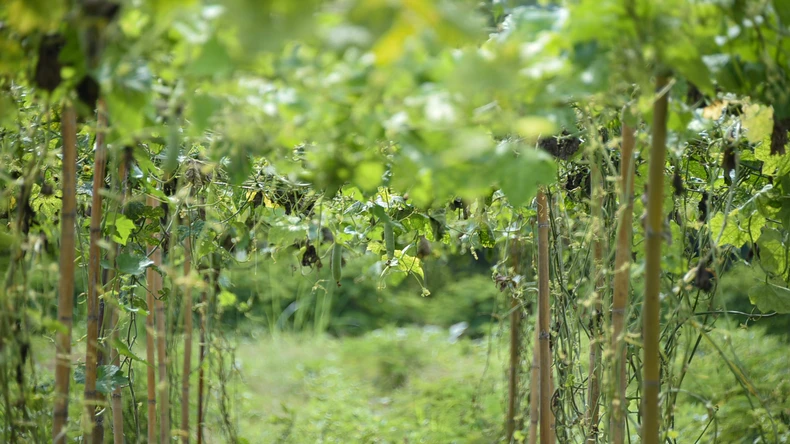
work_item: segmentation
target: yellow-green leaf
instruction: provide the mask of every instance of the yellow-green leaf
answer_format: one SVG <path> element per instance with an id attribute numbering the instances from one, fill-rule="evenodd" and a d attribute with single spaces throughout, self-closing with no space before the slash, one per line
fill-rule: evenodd
<path id="1" fill-rule="evenodd" d="M 746 129 L 746 136 L 750 143 L 756 143 L 761 141 L 772 133 L 773 125 L 773 108 L 762 106 L 758 104 L 753 104 L 744 107 L 743 111 L 742 124 L 743 128 Z"/>

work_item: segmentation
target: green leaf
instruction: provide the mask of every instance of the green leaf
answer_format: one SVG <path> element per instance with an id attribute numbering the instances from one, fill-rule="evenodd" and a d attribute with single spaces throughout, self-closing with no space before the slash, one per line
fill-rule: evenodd
<path id="1" fill-rule="evenodd" d="M 17 107 L 9 95 L 2 95 L 0 98 L 0 127 L 5 127 L 12 128 L 17 117 Z"/>
<path id="2" fill-rule="evenodd" d="M 754 155 L 756 159 L 763 162 L 763 166 L 762 170 L 763 174 L 774 176 L 782 173 L 787 167 L 790 162 L 790 153 L 783 155 L 772 155 L 770 147 L 771 143 L 771 128 L 769 131 L 762 140 L 762 142 L 755 147 Z"/>
<path id="3" fill-rule="evenodd" d="M 121 213 L 108 213 L 106 217 L 106 223 L 109 230 L 112 234 L 113 241 L 121 244 L 125 246 L 131 233 L 135 228 L 134 222 Z M 114 233 L 112 229 L 112 228 L 114 228 Z"/>
<path id="4" fill-rule="evenodd" d="M 220 106 L 220 101 L 212 96 L 205 94 L 197 94 L 192 99 L 189 109 L 189 116 L 191 125 L 190 129 L 196 134 L 200 134 L 209 126 L 211 119 L 215 112 Z"/>
<path id="5" fill-rule="evenodd" d="M 156 19 L 160 19 L 167 16 L 176 10 L 192 6 L 197 3 L 195 0 L 149 0 L 155 12 Z"/>
<path id="6" fill-rule="evenodd" d="M 97 373 L 96 388 L 100 393 L 107 394 L 112 393 L 115 389 L 128 386 L 130 384 L 130 380 L 123 376 L 123 372 L 121 372 L 119 367 L 114 365 L 101 365 L 97 367 Z"/>
<path id="7" fill-rule="evenodd" d="M 707 66 L 702 60 L 699 55 L 694 42 L 683 40 L 680 45 L 676 44 L 669 48 L 665 54 L 668 64 L 684 77 L 693 83 L 699 90 L 705 94 L 711 94 L 716 93 L 711 79 L 711 75 Z"/>
<path id="8" fill-rule="evenodd" d="M 203 46 L 199 55 L 186 69 L 187 74 L 195 76 L 208 76 L 223 75 L 229 72 L 233 66 L 233 61 L 229 56 L 228 51 L 216 36 L 212 36 Z"/>
<path id="9" fill-rule="evenodd" d="M 231 307 L 235 305 L 237 301 L 237 297 L 234 293 L 224 290 L 218 295 L 218 302 L 220 308 L 226 308 Z"/>
<path id="10" fill-rule="evenodd" d="M 153 368 L 153 365 L 145 360 L 142 359 L 135 355 L 128 347 L 126 343 L 115 337 L 111 342 L 111 346 L 121 355 L 129 358 L 135 361 L 140 362 L 148 366 Z"/>
<path id="11" fill-rule="evenodd" d="M 353 182 L 362 190 L 369 193 L 374 192 L 381 183 L 383 175 L 385 171 L 384 166 L 381 162 L 373 161 L 365 161 L 357 165 L 355 169 Z"/>
<path id="12" fill-rule="evenodd" d="M 541 150 L 526 148 L 516 157 L 510 151 L 500 155 L 490 176 L 499 178 L 499 185 L 511 204 L 516 207 L 528 204 L 536 195 L 539 185 L 547 184 L 556 180 L 557 167 L 550 155 Z"/>
<path id="13" fill-rule="evenodd" d="M 45 0 L 12 0 L 5 6 L 7 22 L 21 34 L 24 35 L 29 34 L 36 30 L 46 31 L 57 28 L 57 25 L 62 19 L 64 3 Z"/>
<path id="14" fill-rule="evenodd" d="M 117 132 L 122 139 L 133 136 L 145 126 L 147 112 L 152 110 L 151 89 L 153 76 L 146 63 L 140 59 L 135 61 L 125 61 L 119 65 L 113 73 L 114 77 L 110 83 L 102 85 L 102 93 L 106 92 L 105 98 L 112 130 Z"/>
<path id="15" fill-rule="evenodd" d="M 786 267 L 786 257 L 787 249 L 783 242 L 783 236 L 777 229 L 765 229 L 760 237 L 758 243 L 760 251 L 760 261 L 763 267 L 768 271 L 774 273 L 783 273 Z"/>
<path id="16" fill-rule="evenodd" d="M 718 240 L 718 245 L 724 245 L 728 244 L 733 245 L 741 245 L 743 241 L 742 235 L 738 227 L 736 216 L 738 210 L 734 210 L 727 219 L 725 224 L 725 218 L 723 213 L 719 212 L 710 219 L 710 228 L 713 238 Z"/>
<path id="17" fill-rule="evenodd" d="M 752 287 L 749 291 L 749 300 L 755 305 L 764 313 L 773 312 L 784 314 L 790 313 L 790 289 L 768 283 L 762 283 Z"/>
<path id="18" fill-rule="evenodd" d="M 773 0 L 772 3 L 775 11 L 779 17 L 783 28 L 787 29 L 790 25 L 790 3 L 786 0 Z"/>
<path id="19" fill-rule="evenodd" d="M 757 104 L 753 104 L 744 107 L 741 120 L 743 128 L 746 129 L 746 136 L 750 143 L 756 143 L 762 141 L 766 136 L 770 136 L 773 130 L 773 110 L 769 105 L 768 107 Z"/>
<path id="20" fill-rule="evenodd" d="M 154 262 L 144 255 L 135 255 L 126 253 L 122 253 L 117 257 L 116 262 L 119 272 L 132 275 L 139 275 L 143 273 L 145 269 L 154 264 Z"/>

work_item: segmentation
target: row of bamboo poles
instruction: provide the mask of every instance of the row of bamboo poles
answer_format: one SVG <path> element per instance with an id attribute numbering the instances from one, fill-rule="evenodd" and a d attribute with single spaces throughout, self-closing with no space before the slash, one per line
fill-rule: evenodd
<path id="1" fill-rule="evenodd" d="M 102 259 L 101 243 L 110 240 L 102 238 L 104 195 L 108 158 L 104 135 L 108 125 L 104 104 L 100 99 L 97 106 L 97 117 L 88 263 L 87 323 L 85 359 L 85 382 L 82 420 L 83 443 L 104 443 L 103 414 L 107 401 L 96 389 L 99 366 L 104 365 L 105 355 L 109 356 L 108 362 L 117 367 L 121 365 L 121 354 L 112 346 L 119 341 L 119 325 L 118 300 L 106 300 L 118 294 L 120 278 L 111 270 L 102 277 L 100 264 Z M 146 270 L 146 303 L 149 311 L 146 317 L 147 403 L 147 442 L 169 442 L 172 433 L 177 433 L 185 444 L 190 441 L 190 376 L 192 372 L 192 347 L 193 313 L 191 285 L 186 279 L 183 294 L 184 350 L 180 430 L 171 430 L 170 417 L 165 303 L 160 295 L 163 289 L 162 263 L 163 259 L 161 245 L 149 245 L 148 253 L 154 265 Z M 67 443 L 69 395 L 72 363 L 72 340 L 76 243 L 76 194 L 77 126 L 75 108 L 68 102 L 63 108 L 61 127 L 63 146 L 63 186 L 58 319 L 63 327 L 56 334 L 55 402 L 53 412 L 53 443 Z M 203 440 L 205 376 L 202 365 L 205 354 L 206 326 L 205 309 L 201 311 L 199 377 L 197 416 L 197 437 L 200 444 Z M 122 390 L 116 386 L 111 395 L 113 441 L 118 444 L 124 443 L 124 432 Z M 123 149 L 118 164 L 120 203 L 122 209 L 129 197 L 128 178 L 132 160 L 131 148 Z M 184 277 L 192 273 L 191 231 L 184 244 Z M 112 264 L 120 251 L 120 245 L 109 249 L 109 259 Z M 146 204 L 154 208 L 160 203 L 152 196 L 148 196 Z M 157 419 L 157 391 L 159 400 L 159 415 Z M 108 331 L 110 338 L 109 344 L 105 340 Z M 149 219 L 148 223 L 160 223 Z"/>
<path id="2" fill-rule="evenodd" d="M 663 176 L 667 98 L 664 90 L 655 103 L 649 182 L 648 197 L 647 266 L 643 333 L 645 344 L 643 407 L 643 442 L 657 442 L 659 425 L 658 404 L 659 383 L 658 364 L 658 297 L 662 224 Z M 56 382 L 56 400 L 53 415 L 53 441 L 65 443 L 71 363 L 71 335 L 73 307 L 76 206 L 76 118 L 73 106 L 66 104 L 62 114 L 63 160 L 63 196 L 58 319 L 65 327 L 57 333 Z M 99 344 L 103 318 L 108 319 L 113 338 L 117 338 L 117 315 L 111 304 L 106 317 L 100 302 L 105 286 L 100 273 L 103 194 L 107 156 L 103 134 L 108 124 L 101 100 L 98 111 L 89 250 L 85 389 L 84 442 L 103 442 L 102 422 L 97 414 L 105 402 L 96 390 L 97 371 L 101 355 Z M 617 386 L 611 402 L 610 425 L 614 443 L 624 442 L 626 376 L 625 371 L 624 323 L 628 297 L 632 211 L 633 207 L 633 169 L 634 131 L 623 115 L 621 150 L 621 205 L 618 222 L 612 305 L 612 374 Z M 541 189 L 538 194 L 538 326 L 536 330 L 537 352 L 534 357 L 531 396 L 531 412 L 530 443 L 537 440 L 535 424 L 539 424 L 541 443 L 553 443 L 555 439 L 551 399 L 553 391 L 551 373 L 549 271 L 549 205 L 545 190 Z M 157 296 L 163 288 L 162 275 L 152 267 L 146 271 L 148 316 L 146 317 L 148 374 L 148 441 L 157 442 L 156 396 L 159 391 L 159 441 L 168 441 L 171 433 L 168 388 L 164 302 Z M 189 442 L 189 376 L 191 372 L 192 318 L 191 292 L 187 287 L 184 297 L 185 354 L 183 371 L 180 432 L 183 442 Z M 591 340 L 588 424 L 590 428 L 589 441 L 596 440 L 600 391 L 601 348 L 600 335 Z M 123 420 L 120 388 L 112 392 L 113 432 L 115 443 L 123 442 Z M 597 288 L 602 287 L 603 241 L 597 238 L 594 247 Z M 201 365 L 198 394 L 198 442 L 202 441 L 204 377 Z M 162 251 L 158 245 L 149 245 L 149 253 L 157 269 L 162 266 Z M 125 177 L 129 167 L 124 160 L 119 166 L 122 189 L 122 206 L 126 196 Z M 191 273 L 191 242 L 186 240 L 184 274 Z M 510 398 L 508 432 L 511 436 L 514 428 L 515 397 Z M 600 195 L 595 191 L 593 219 L 601 223 Z M 511 360 L 511 388 L 516 386 L 517 361 Z M 119 352 L 110 350 L 111 361 L 117 366 L 120 362 Z M 519 315 L 514 301 L 512 321 L 517 327 Z M 201 362 L 204 353 L 205 335 L 201 328 Z M 665 89 L 667 79 L 660 79 L 658 85 L 661 90 Z M 157 201 L 149 195 L 148 206 L 157 206 Z M 594 309 L 600 313 L 603 308 L 597 298 Z M 596 172 L 593 182 L 600 185 L 600 172 Z M 512 340 L 517 349 L 517 336 Z"/>
<path id="3" fill-rule="evenodd" d="M 626 439 L 627 400 L 626 395 L 627 384 L 625 335 L 632 255 L 635 128 L 628 110 L 624 109 L 621 119 L 619 194 L 619 207 L 616 218 L 616 238 L 612 288 L 610 357 L 605 362 L 603 350 L 605 339 L 602 315 L 605 309 L 601 295 L 606 289 L 606 222 L 603 215 L 604 187 L 599 158 L 591 155 L 591 199 L 593 266 L 592 277 L 594 287 L 589 358 L 588 393 L 585 421 L 588 428 L 586 442 L 598 442 L 600 431 L 601 380 L 605 369 L 614 387 L 608 408 L 610 440 L 616 444 L 623 444 Z M 663 179 L 664 175 L 668 94 L 667 79 L 660 76 L 657 80 L 657 94 L 654 104 L 649 164 L 646 245 L 646 266 L 642 332 L 644 344 L 641 415 L 643 419 L 641 430 L 642 443 L 659 443 L 660 414 L 658 400 L 660 389 L 659 360 L 659 294 L 663 207 Z M 537 324 L 535 330 L 535 350 L 531 364 L 529 417 L 530 421 L 528 443 L 554 444 L 556 438 L 552 404 L 553 386 L 550 318 L 549 232 L 550 222 L 550 207 L 545 187 L 537 193 L 538 251 L 537 259 L 538 283 Z M 518 375 L 520 364 L 520 302 L 514 297 L 511 302 L 511 345 L 509 375 L 509 397 L 506 426 L 507 440 L 511 441 L 516 428 Z"/>

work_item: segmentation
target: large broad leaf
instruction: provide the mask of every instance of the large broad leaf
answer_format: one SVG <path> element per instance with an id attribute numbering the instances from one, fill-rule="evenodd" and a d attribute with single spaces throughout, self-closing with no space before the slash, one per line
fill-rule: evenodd
<path id="1" fill-rule="evenodd" d="M 106 217 L 106 225 L 110 233 L 112 233 L 113 241 L 125 246 L 131 233 L 135 228 L 134 222 L 124 215 L 119 213 L 108 213 Z"/>
<path id="2" fill-rule="evenodd" d="M 755 305 L 763 312 L 790 313 L 790 289 L 772 284 L 768 283 L 762 283 L 751 288 L 749 292 L 750 301 Z"/>
<path id="3" fill-rule="evenodd" d="M 773 0 L 772 3 L 775 11 L 779 17 L 783 27 L 786 28 L 790 25 L 790 2 L 783 0 Z"/>
<path id="4" fill-rule="evenodd" d="M 122 273 L 133 275 L 141 275 L 145 270 L 145 269 L 154 264 L 154 262 L 144 255 L 138 255 L 134 254 L 122 253 L 117 257 L 116 262 L 118 269 Z"/>
<path id="5" fill-rule="evenodd" d="M 509 151 L 500 154 L 490 174 L 498 179 L 499 186 L 513 206 L 520 206 L 528 204 L 536 195 L 539 185 L 548 184 L 556 180 L 557 168 L 556 164 L 548 154 L 540 149 L 522 149 L 518 156 Z M 500 147 L 501 150 L 507 147 Z"/>
<path id="6" fill-rule="evenodd" d="M 147 116 L 152 109 L 151 90 L 153 75 L 145 62 L 140 60 L 124 60 L 115 67 L 114 72 L 103 73 L 104 79 L 109 79 L 112 75 L 112 81 L 103 80 L 102 88 L 108 111 L 112 129 L 117 132 L 121 139 L 132 137 L 145 126 Z"/>
<path id="7" fill-rule="evenodd" d="M 769 105 L 768 107 L 757 104 L 753 104 L 744 107 L 742 120 L 742 125 L 746 132 L 747 139 L 752 143 L 756 143 L 761 141 L 771 134 L 773 130 L 773 110 Z"/>
<path id="8" fill-rule="evenodd" d="M 233 62 L 229 55 L 226 47 L 214 36 L 207 41 L 203 46 L 199 55 L 187 68 L 187 73 L 196 76 L 206 76 L 223 75 L 229 73 L 233 68 Z"/>
<path id="9" fill-rule="evenodd" d="M 131 381 L 123 375 L 118 366 L 110 365 L 101 365 L 97 367 L 96 386 L 97 391 L 104 394 L 109 394 L 116 389 L 128 386 Z M 75 368 L 74 381 L 80 384 L 85 384 L 85 365 L 81 365 Z"/>
<path id="10" fill-rule="evenodd" d="M 710 223 L 710 229 L 714 239 L 718 239 L 718 245 L 727 245 L 740 246 L 747 242 L 756 240 L 760 237 L 761 229 L 765 226 L 766 220 L 762 215 L 755 211 L 748 212 L 751 214 L 745 214 L 737 209 L 730 212 L 726 220 L 723 213 L 718 213 L 711 218 Z"/>
<path id="11" fill-rule="evenodd" d="M 763 267 L 768 271 L 774 273 L 783 273 L 786 267 L 786 257 L 787 249 L 783 242 L 782 234 L 777 229 L 766 229 L 760 237 L 758 242 L 760 253 L 760 260 Z"/>
<path id="12" fill-rule="evenodd" d="M 696 49 L 696 44 L 688 39 L 682 39 L 679 44 L 674 45 L 666 50 L 665 56 L 668 64 L 684 77 L 690 81 L 699 88 L 699 90 L 705 94 L 711 94 L 715 93 L 714 87 L 711 79 L 711 75 L 707 65 L 703 61 Z"/>

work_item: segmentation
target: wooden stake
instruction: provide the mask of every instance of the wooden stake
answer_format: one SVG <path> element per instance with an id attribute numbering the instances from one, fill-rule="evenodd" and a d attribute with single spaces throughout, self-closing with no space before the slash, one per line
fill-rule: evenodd
<path id="1" fill-rule="evenodd" d="M 64 327 L 56 333 L 55 399 L 53 413 L 53 444 L 66 444 L 66 432 L 65 428 L 68 418 L 69 388 L 71 377 L 71 347 L 73 316 L 73 304 L 76 242 L 75 237 L 76 211 L 76 160 L 77 156 L 76 135 L 76 115 L 72 104 L 67 104 L 63 107 L 61 128 L 63 143 L 63 154 L 61 228 L 59 293 L 58 306 L 58 322 Z"/>
<path id="2" fill-rule="evenodd" d="M 644 344 L 642 402 L 642 444 L 659 444 L 660 411 L 659 406 L 660 376 L 660 304 L 659 295 L 660 284 L 663 217 L 664 177 L 666 149 L 666 136 L 668 101 L 668 92 L 664 91 L 668 82 L 666 77 L 660 76 L 656 82 L 656 89 L 659 95 L 654 102 L 652 136 L 649 165 L 646 241 L 645 292 L 643 311 L 643 336 Z"/>
<path id="3" fill-rule="evenodd" d="M 626 333 L 624 329 L 630 282 L 631 247 L 634 189 L 634 168 L 633 153 L 635 145 L 635 136 L 633 128 L 626 123 L 625 110 L 622 117 L 622 135 L 620 169 L 620 188 L 622 192 L 618 225 L 613 292 L 612 319 L 613 381 L 616 385 L 611 404 L 610 423 L 611 434 L 614 444 L 623 444 L 625 437 L 625 410 L 627 406 L 625 398 L 627 382 L 626 367 L 627 358 L 624 337 Z"/>

